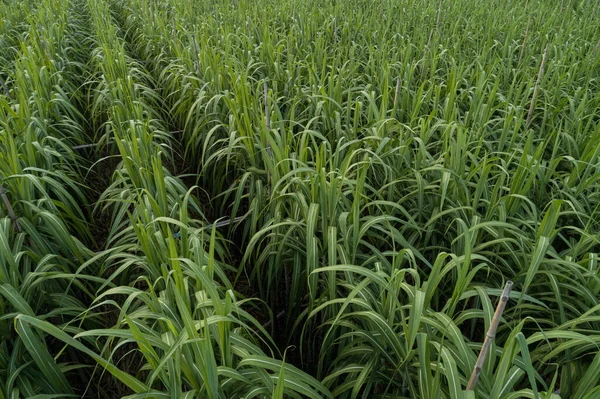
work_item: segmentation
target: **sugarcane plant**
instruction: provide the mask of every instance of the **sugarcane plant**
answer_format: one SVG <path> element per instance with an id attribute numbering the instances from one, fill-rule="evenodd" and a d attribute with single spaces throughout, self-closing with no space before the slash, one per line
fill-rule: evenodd
<path id="1" fill-rule="evenodd" d="M 594 398 L 600 391 L 599 276 L 600 226 L 600 72 L 598 2 L 572 1 L 380 1 L 224 0 L 217 2 L 182 0 L 6 0 L 0 6 L 0 273 L 0 398 L 69 395 L 102 397 L 319 398 Z"/>

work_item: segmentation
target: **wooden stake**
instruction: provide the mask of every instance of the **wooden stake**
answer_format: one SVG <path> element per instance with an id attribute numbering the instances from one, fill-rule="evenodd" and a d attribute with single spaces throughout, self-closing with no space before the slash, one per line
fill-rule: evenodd
<path id="1" fill-rule="evenodd" d="M 466 390 L 473 390 L 479 377 L 492 342 L 495 337 L 497 328 L 509 297 L 509 293 L 513 284 L 511 280 L 507 281 L 494 314 L 492 321 L 488 330 L 481 350 L 477 360 L 476 364 L 466 388 Z"/>
<path id="2" fill-rule="evenodd" d="M 530 127 L 529 126 L 531 121 L 531 117 L 533 112 L 539 86 L 540 81 L 542 76 L 546 59 L 549 44 L 548 42 L 544 51 L 538 75 L 534 89 L 534 91 L 531 102 L 526 121 L 526 128 Z"/>
<path id="3" fill-rule="evenodd" d="M 12 220 L 15 225 L 16 228 L 20 233 L 21 229 L 20 225 L 9 200 L 6 194 L 6 192 L 4 188 L 0 184 L 0 196 L 1 196 L 4 203 L 7 208 L 9 216 Z"/>

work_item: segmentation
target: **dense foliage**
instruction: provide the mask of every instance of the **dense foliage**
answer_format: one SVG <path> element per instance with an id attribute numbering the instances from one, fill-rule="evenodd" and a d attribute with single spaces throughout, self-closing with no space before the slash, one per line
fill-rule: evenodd
<path id="1" fill-rule="evenodd" d="M 322 2 L 302 0 L 0 0 L 0 399 L 78 397 L 180 398 L 600 398 L 600 8 L 597 1 L 577 0 L 329 0 Z M 515 283 L 475 392 L 465 390 L 505 281 Z"/>

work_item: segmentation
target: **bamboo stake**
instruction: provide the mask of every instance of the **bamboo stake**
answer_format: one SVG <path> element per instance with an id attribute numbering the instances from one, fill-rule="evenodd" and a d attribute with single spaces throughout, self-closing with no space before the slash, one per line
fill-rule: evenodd
<path id="1" fill-rule="evenodd" d="M 1 196 L 4 203 L 7 208 L 9 216 L 12 220 L 15 225 L 16 228 L 20 233 L 21 229 L 20 225 L 9 200 L 6 194 L 4 187 L 0 185 L 0 196 Z"/>
<path id="2" fill-rule="evenodd" d="M 531 102 L 526 121 L 526 128 L 530 127 L 529 126 L 531 121 L 531 117 L 533 112 L 539 86 L 540 81 L 542 76 L 546 59 L 549 44 L 548 42 L 544 51 L 538 75 L 534 89 L 534 91 Z"/>
<path id="3" fill-rule="evenodd" d="M 526 44 L 528 36 L 529 26 L 530 28 L 531 15 L 529 15 L 528 22 L 524 38 L 523 42 L 522 47 L 519 58 L 519 63 L 521 62 Z"/>
<path id="4" fill-rule="evenodd" d="M 481 350 L 469 381 L 465 390 L 473 390 L 479 377 L 492 342 L 496 334 L 497 328 L 509 297 L 509 293 L 513 284 L 511 280 L 507 281 L 494 314 L 492 321 L 488 330 Z"/>

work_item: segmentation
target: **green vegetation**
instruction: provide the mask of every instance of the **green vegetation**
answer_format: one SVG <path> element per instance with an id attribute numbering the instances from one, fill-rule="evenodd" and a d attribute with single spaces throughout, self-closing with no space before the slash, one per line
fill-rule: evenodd
<path id="1" fill-rule="evenodd" d="M 0 399 L 77 397 L 180 398 L 599 398 L 600 394 L 600 10 L 598 1 L 360 0 L 313 2 L 306 0 L 0 0 Z M 474 392 L 465 390 L 506 280 L 515 283 Z"/>

